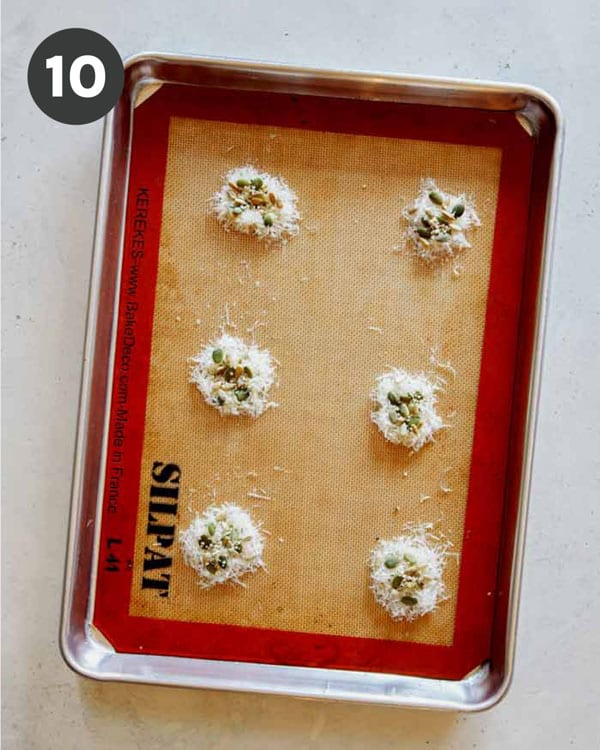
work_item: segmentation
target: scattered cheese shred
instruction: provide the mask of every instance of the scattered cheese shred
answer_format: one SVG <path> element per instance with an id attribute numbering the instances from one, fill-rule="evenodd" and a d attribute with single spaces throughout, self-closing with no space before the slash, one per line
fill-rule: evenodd
<path id="1" fill-rule="evenodd" d="M 262 556 L 264 545 L 264 534 L 259 523 L 255 523 L 246 511 L 231 503 L 225 503 L 219 506 L 212 505 L 201 515 L 197 515 L 188 528 L 180 533 L 180 543 L 185 562 L 196 571 L 199 577 L 199 583 L 202 588 L 209 588 L 229 581 L 239 583 L 239 579 L 245 574 L 264 567 Z"/>
<path id="2" fill-rule="evenodd" d="M 440 388 L 439 382 L 431 380 L 424 374 L 411 374 L 402 369 L 396 368 L 378 376 L 372 398 L 374 403 L 371 418 L 385 438 L 392 443 L 402 445 L 416 452 L 433 439 L 434 434 L 444 426 L 443 421 L 436 412 L 437 392 Z"/>
<path id="3" fill-rule="evenodd" d="M 390 540 L 380 540 L 372 552 L 370 560 L 371 588 L 376 600 L 390 615 L 392 619 L 412 621 L 436 609 L 438 603 L 448 598 L 442 578 L 450 546 L 449 542 L 433 535 L 431 523 L 418 526 L 408 526 L 404 528 L 405 533 Z"/>
<path id="4" fill-rule="evenodd" d="M 268 395 L 271 387 L 275 381 L 275 366 L 274 361 L 268 349 L 261 349 L 254 344 L 247 344 L 242 339 L 223 333 L 220 337 L 210 343 L 195 357 L 191 358 L 192 367 L 189 381 L 196 385 L 207 403 L 215 408 L 223 415 L 259 417 L 266 409 L 277 405 L 269 400 Z"/>
<path id="5" fill-rule="evenodd" d="M 453 489 L 449 486 L 447 481 L 449 473 L 453 471 L 453 467 L 448 467 L 443 473 L 441 480 L 440 478 L 439 487 L 440 491 L 446 494 L 452 493 Z"/>
<path id="6" fill-rule="evenodd" d="M 283 179 L 258 170 L 250 164 L 233 169 L 226 174 L 224 184 L 212 199 L 213 211 L 226 230 L 233 230 L 246 234 L 253 234 L 259 239 L 286 241 L 290 238 L 298 234 L 300 215 L 297 209 L 297 196 Z"/>
<path id="7" fill-rule="evenodd" d="M 410 245 L 416 255 L 427 263 L 445 261 L 455 256 L 458 252 L 471 247 L 465 233 L 472 228 L 481 225 L 472 200 L 463 195 L 454 195 L 440 190 L 433 179 L 427 179 L 422 182 L 420 192 L 415 201 L 404 209 L 402 216 L 408 221 L 407 238 Z"/>
<path id="8" fill-rule="evenodd" d="M 449 360 L 444 360 L 440 359 L 440 347 L 438 346 L 431 347 L 429 361 L 435 368 L 448 371 L 452 376 L 453 380 L 457 379 L 456 378 L 456 369 L 452 365 Z"/>
<path id="9" fill-rule="evenodd" d="M 273 499 L 263 490 L 258 488 L 253 488 L 251 491 L 247 492 L 247 497 L 256 499 L 265 500 L 269 500 Z"/>

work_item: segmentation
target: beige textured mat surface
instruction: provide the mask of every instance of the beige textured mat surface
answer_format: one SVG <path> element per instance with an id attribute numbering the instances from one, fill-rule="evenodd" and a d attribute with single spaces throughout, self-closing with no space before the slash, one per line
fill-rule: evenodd
<path id="1" fill-rule="evenodd" d="M 435 613 L 409 625 L 392 622 L 376 604 L 368 588 L 367 558 L 377 536 L 395 536 L 405 522 L 436 521 L 459 553 L 462 537 L 501 156 L 497 149 L 172 118 L 170 130 L 140 496 L 147 498 L 152 461 L 176 461 L 183 471 L 178 529 L 209 504 L 213 491 L 218 501 L 231 500 L 251 510 L 270 532 L 264 558 L 269 570 L 246 577 L 247 588 L 223 587 L 202 591 L 176 551 L 169 599 L 158 599 L 152 591 L 132 589 L 131 615 L 450 645 L 453 637 L 458 565 L 451 559 L 445 579 L 451 596 Z M 280 405 L 255 421 L 220 417 L 188 382 L 188 358 L 220 330 L 227 311 L 239 335 L 249 339 L 252 326 L 258 343 L 269 348 L 279 362 L 280 387 L 273 394 Z M 411 370 L 431 370 L 429 350 L 436 345 L 457 370 L 440 399 L 440 411 L 453 426 L 415 456 L 385 442 L 369 419 L 369 394 L 376 376 L 393 364 Z M 209 213 L 209 200 L 230 168 L 250 162 L 285 178 L 298 195 L 303 220 L 301 234 L 283 248 L 224 231 Z M 473 248 L 463 255 L 461 276 L 425 267 L 395 249 L 403 237 L 402 207 L 416 195 L 422 177 L 431 176 L 447 191 L 473 193 L 483 226 L 472 234 Z M 133 579 L 138 581 L 145 543 L 146 507 L 141 502 Z M 449 467 L 450 494 L 439 491 L 440 479 Z M 272 499 L 260 501 L 246 495 L 258 487 Z"/>

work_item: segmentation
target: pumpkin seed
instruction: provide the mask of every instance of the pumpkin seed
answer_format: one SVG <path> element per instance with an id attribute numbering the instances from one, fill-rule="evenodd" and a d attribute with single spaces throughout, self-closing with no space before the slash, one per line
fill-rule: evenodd
<path id="1" fill-rule="evenodd" d="M 235 396 L 237 400 L 241 402 L 246 400 L 248 399 L 250 394 L 248 389 L 244 388 L 239 388 L 234 391 Z"/>
<path id="2" fill-rule="evenodd" d="M 401 602 L 406 605 L 409 606 L 415 606 L 418 602 L 418 601 L 415 597 L 408 595 L 406 595 L 401 598 Z"/>
<path id="3" fill-rule="evenodd" d="M 246 376 L 250 378 L 254 377 L 253 376 L 252 370 L 247 366 L 244 366 L 243 371 Z"/>
<path id="4" fill-rule="evenodd" d="M 216 526 L 213 522 L 209 522 L 207 526 L 207 529 L 209 533 L 211 536 L 214 535 L 214 534 L 216 530 Z"/>
<path id="5" fill-rule="evenodd" d="M 460 217 L 464 214 L 465 210 L 465 206 L 461 203 L 457 203 L 452 209 L 452 213 L 455 218 L 459 218 Z"/>
<path id="6" fill-rule="evenodd" d="M 392 569 L 397 567 L 399 563 L 399 559 L 398 558 L 394 556 L 389 556 L 391 557 L 386 558 L 384 562 L 385 567 L 388 569 Z"/>
<path id="7" fill-rule="evenodd" d="M 405 561 L 413 565 L 417 563 L 417 561 L 415 557 L 410 553 L 404 553 L 403 557 Z"/>
<path id="8" fill-rule="evenodd" d="M 435 191 L 430 191 L 428 195 L 430 200 L 437 205 L 443 205 L 444 201 L 443 197 L 439 192 Z"/>
<path id="9" fill-rule="evenodd" d="M 403 580 L 403 576 L 399 575 L 394 577 L 391 583 L 392 588 L 396 590 L 402 585 Z"/>
<path id="10" fill-rule="evenodd" d="M 402 403 L 399 408 L 400 412 L 403 417 L 409 417 L 410 413 L 408 406 L 404 403 Z"/>
<path id="11" fill-rule="evenodd" d="M 241 188 L 249 186 L 250 182 L 245 178 L 240 178 L 236 180 L 236 185 Z"/>
<path id="12" fill-rule="evenodd" d="M 255 189 L 259 189 L 263 186 L 264 182 L 262 178 L 260 177 L 256 177 L 251 180 L 251 184 Z"/>
<path id="13" fill-rule="evenodd" d="M 415 230 L 419 236 L 420 237 L 424 239 L 430 239 L 431 237 L 431 230 L 423 227 L 419 227 Z"/>
<path id="14" fill-rule="evenodd" d="M 216 364 L 220 364 L 223 360 L 224 354 L 222 349 L 218 348 L 213 350 L 212 354 L 212 358 L 213 360 Z"/>
<path id="15" fill-rule="evenodd" d="M 275 218 L 273 214 L 271 213 L 266 213 L 263 218 L 263 223 L 264 221 L 265 226 L 272 226 L 274 223 Z"/>
<path id="16" fill-rule="evenodd" d="M 390 391 L 387 396 L 388 400 L 394 405 L 399 405 L 399 401 L 397 396 L 394 392 Z"/>
<path id="17" fill-rule="evenodd" d="M 228 561 L 226 557 L 224 556 L 219 556 L 218 560 L 218 564 L 221 569 L 226 569 L 228 565 Z"/>

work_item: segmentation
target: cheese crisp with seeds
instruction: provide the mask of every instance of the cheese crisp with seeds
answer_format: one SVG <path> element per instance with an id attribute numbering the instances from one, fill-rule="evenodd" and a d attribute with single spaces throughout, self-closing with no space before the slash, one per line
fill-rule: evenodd
<path id="1" fill-rule="evenodd" d="M 192 365 L 190 380 L 199 390 L 207 403 L 224 415 L 258 417 L 267 409 L 276 405 L 269 398 L 269 391 L 275 381 L 275 366 L 269 350 L 260 348 L 254 344 L 248 344 L 241 339 L 225 333 L 210 343 L 195 357 L 191 359 Z"/>
<path id="2" fill-rule="evenodd" d="M 392 619 L 412 621 L 436 609 L 439 602 L 447 598 L 445 587 L 442 578 L 450 543 L 431 534 L 431 524 L 414 527 L 406 527 L 404 535 L 388 540 L 380 540 L 372 552 L 370 560 L 371 588 L 376 600 L 390 615 Z"/>
<path id="3" fill-rule="evenodd" d="M 416 255 L 427 262 L 445 261 L 471 246 L 466 236 L 467 231 L 481 224 L 472 202 L 464 194 L 454 195 L 441 191 L 432 179 L 423 181 L 419 195 L 415 201 L 403 211 L 403 216 L 409 223 L 407 234 L 408 240 Z"/>
<path id="4" fill-rule="evenodd" d="M 297 197 L 284 180 L 260 171 L 250 165 L 231 170 L 225 177 L 225 182 L 221 188 L 213 197 L 213 209 L 216 216 L 226 229 L 254 235 L 259 239 L 286 241 L 298 233 L 298 224 L 300 217 L 297 207 Z"/>
<path id="5" fill-rule="evenodd" d="M 234 504 L 226 503 L 219 506 L 210 506 L 202 515 L 198 515 L 187 529 L 180 533 L 180 543 L 185 562 L 197 572 L 201 588 L 208 588 L 231 581 L 242 585 L 239 579 L 246 574 L 263 567 L 262 553 L 264 546 L 264 534 L 248 513 Z"/>
<path id="6" fill-rule="evenodd" d="M 374 404 L 371 414 L 371 418 L 385 438 L 392 443 L 402 445 L 416 452 L 434 439 L 434 434 L 444 426 L 443 421 L 436 412 L 437 392 L 440 388 L 438 382 L 431 380 L 424 374 L 411 374 L 402 369 L 395 368 L 378 377 L 372 396 Z"/>

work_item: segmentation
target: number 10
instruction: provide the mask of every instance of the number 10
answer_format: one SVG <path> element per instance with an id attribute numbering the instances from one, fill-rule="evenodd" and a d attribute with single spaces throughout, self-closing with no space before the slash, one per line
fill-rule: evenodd
<path id="1" fill-rule="evenodd" d="M 81 55 L 74 60 L 69 70 L 69 81 L 71 89 L 77 96 L 84 98 L 92 98 L 100 94 L 104 88 L 106 80 L 106 73 L 104 65 L 98 57 L 91 55 Z M 46 60 L 46 68 L 52 70 L 52 97 L 63 97 L 63 55 L 57 55 Z M 82 69 L 88 65 L 93 68 L 94 74 L 94 80 L 91 86 L 86 87 L 82 84 L 81 77 Z"/>

